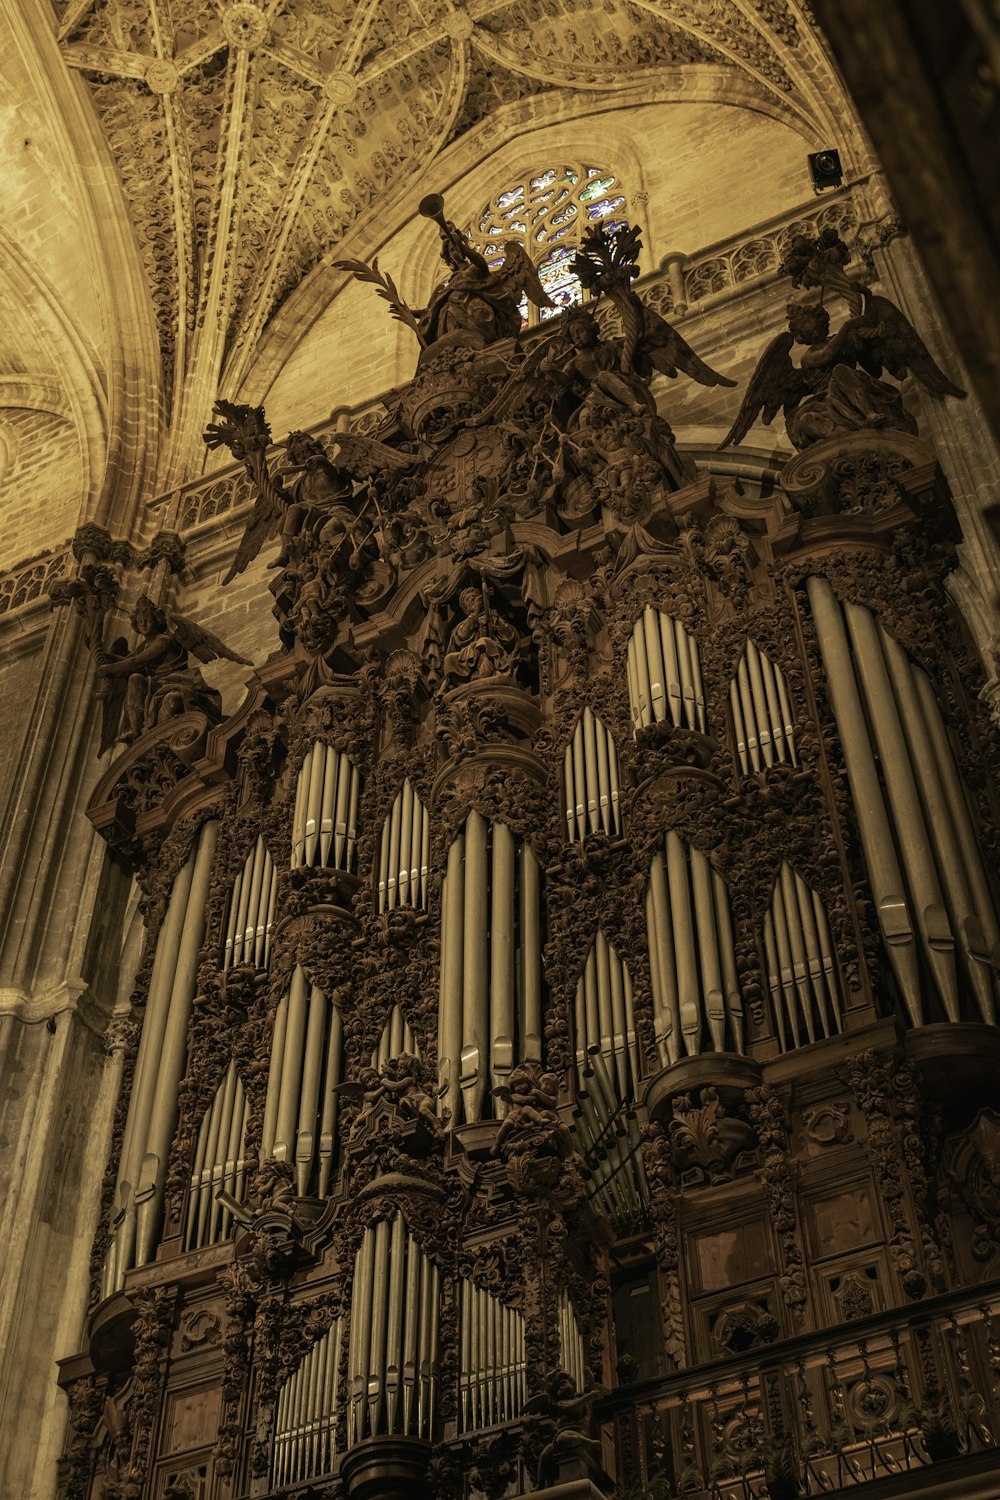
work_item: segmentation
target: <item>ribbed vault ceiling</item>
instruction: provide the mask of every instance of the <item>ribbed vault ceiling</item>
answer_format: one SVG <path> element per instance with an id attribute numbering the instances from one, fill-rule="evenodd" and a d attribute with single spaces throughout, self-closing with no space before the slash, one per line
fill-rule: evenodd
<path id="1" fill-rule="evenodd" d="M 839 95 L 802 3 L 788 0 L 470 0 L 462 10 L 448 0 L 277 0 L 218 4 L 211 0 L 69 0 L 57 6 L 59 41 L 67 64 L 82 75 L 113 155 L 135 230 L 158 324 L 166 416 L 174 428 L 200 424 L 209 387 L 235 390 L 250 367 L 261 335 L 304 279 L 389 198 L 438 184 L 429 168 L 444 149 L 519 97 L 555 88 L 585 93 L 633 86 L 644 71 L 706 69 L 731 75 L 741 94 L 821 135 Z"/>

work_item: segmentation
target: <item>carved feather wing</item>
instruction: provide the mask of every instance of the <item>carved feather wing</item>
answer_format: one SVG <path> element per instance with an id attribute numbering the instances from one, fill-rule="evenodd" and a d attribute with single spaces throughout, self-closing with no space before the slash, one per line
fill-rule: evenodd
<path id="1" fill-rule="evenodd" d="M 935 361 L 922 339 L 905 315 L 890 299 L 866 292 L 864 317 L 873 324 L 870 333 L 862 327 L 856 340 L 856 353 L 860 363 L 877 379 L 883 368 L 901 382 L 910 371 L 929 393 L 938 398 L 949 396 L 964 398 L 967 392 L 950 380 Z"/>
<path id="2" fill-rule="evenodd" d="M 203 627 L 181 615 L 171 614 L 168 618 L 168 624 L 174 638 L 181 647 L 205 664 L 216 659 L 222 659 L 248 666 L 252 664 L 245 658 L 231 651 L 219 638 Z"/>
<path id="3" fill-rule="evenodd" d="M 371 436 L 346 431 L 333 433 L 333 441 L 337 444 L 336 465 L 357 478 L 368 478 L 377 471 L 386 469 L 402 471 L 412 468 L 422 461 L 419 456 L 399 450 Z"/>
<path id="4" fill-rule="evenodd" d="M 720 450 L 741 441 L 762 413 L 764 425 L 770 425 L 780 408 L 787 414 L 793 409 L 806 393 L 806 387 L 799 372 L 791 360 L 790 353 L 793 343 L 793 335 L 787 331 L 780 334 L 768 344 L 755 369 L 735 421 L 719 447 Z"/>
<path id="5" fill-rule="evenodd" d="M 673 379 L 680 371 L 699 383 L 708 386 L 735 386 L 737 382 L 716 372 L 702 360 L 671 324 L 652 308 L 642 302 L 643 330 L 636 352 L 635 368 L 638 374 L 648 376 L 653 369 Z"/>
<path id="6" fill-rule="evenodd" d="M 257 556 L 263 545 L 278 533 L 283 509 L 266 490 L 259 490 L 254 507 L 249 517 L 236 554 L 223 581 L 223 586 L 243 572 Z"/>
<path id="7" fill-rule="evenodd" d="M 511 240 L 505 243 L 505 257 L 497 276 L 498 280 L 502 279 L 512 295 L 517 296 L 523 293 L 538 308 L 554 308 L 556 305 L 544 290 L 533 262 L 521 243 Z"/>

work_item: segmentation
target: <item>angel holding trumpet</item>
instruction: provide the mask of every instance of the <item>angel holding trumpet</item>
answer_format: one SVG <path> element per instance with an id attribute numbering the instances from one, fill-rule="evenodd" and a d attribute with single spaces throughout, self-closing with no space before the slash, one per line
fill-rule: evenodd
<path id="1" fill-rule="evenodd" d="M 880 429 L 917 433 L 917 421 L 904 407 L 900 389 L 883 378 L 886 374 L 901 382 L 909 372 L 932 397 L 964 397 L 966 393 L 945 375 L 906 316 L 889 298 L 873 293 L 868 286 L 847 276 L 843 269 L 850 253 L 834 230 L 826 230 L 815 241 L 799 236 L 784 264 L 796 285 L 842 296 L 852 313 L 832 334 L 829 312 L 812 290 L 808 298 L 787 303 L 788 330 L 774 338 L 760 357 L 738 414 L 720 448 L 741 442 L 759 416 L 767 426 L 782 409 L 789 441 L 799 450 L 855 430 Z M 804 349 L 797 365 L 791 357 L 795 345 Z"/>

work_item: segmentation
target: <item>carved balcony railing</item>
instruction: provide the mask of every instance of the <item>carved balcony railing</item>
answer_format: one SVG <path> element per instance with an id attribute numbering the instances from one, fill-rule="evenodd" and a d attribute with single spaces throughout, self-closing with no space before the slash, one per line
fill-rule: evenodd
<path id="1" fill-rule="evenodd" d="M 859 228 L 859 212 L 851 198 L 863 184 L 858 183 L 826 198 L 819 206 L 809 203 L 757 227 L 753 233 L 712 245 L 688 257 L 679 252 L 666 255 L 659 269 L 639 279 L 636 287 L 658 311 L 677 319 L 704 312 L 753 288 L 764 287 L 779 278 L 779 266 L 794 236 L 813 233 L 834 226 L 849 244 Z M 186 534 L 220 516 L 250 506 L 250 486 L 242 464 L 221 469 L 157 497 L 149 508 L 161 518 L 160 526 Z M 338 428 L 365 433 L 377 427 L 384 398 L 380 395 L 356 406 L 335 408 L 329 420 L 312 429 L 319 438 L 330 438 Z M 545 324 L 524 334 L 528 343 L 542 334 Z"/>
<path id="2" fill-rule="evenodd" d="M 601 1405 L 601 1419 L 614 1425 L 617 1451 L 633 1455 L 634 1472 L 618 1476 L 629 1494 L 691 1496 L 714 1500 L 760 1500 L 765 1497 L 835 1493 L 933 1465 L 950 1474 L 996 1465 L 1000 1446 L 1000 1281 L 933 1299 L 913 1307 L 859 1317 L 849 1324 L 768 1345 L 747 1346 L 739 1355 L 619 1389 Z"/>
<path id="3" fill-rule="evenodd" d="M 0 576 L 0 617 L 8 615 L 27 605 L 45 597 L 51 584 L 68 572 L 71 559 L 71 549 L 67 544 L 62 547 L 28 559 Z"/>

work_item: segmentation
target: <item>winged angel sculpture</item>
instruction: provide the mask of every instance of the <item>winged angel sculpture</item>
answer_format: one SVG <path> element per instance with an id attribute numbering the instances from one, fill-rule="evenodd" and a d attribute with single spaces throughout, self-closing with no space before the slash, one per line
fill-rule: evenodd
<path id="1" fill-rule="evenodd" d="M 109 649 L 99 653 L 98 677 L 105 680 L 100 755 L 117 742 L 130 744 L 145 731 L 177 715 L 197 709 L 216 722 L 221 718 L 221 694 L 206 683 L 199 669 L 190 662 L 191 656 L 204 664 L 220 658 L 249 666 L 249 661 L 231 651 L 215 635 L 184 616 L 164 610 L 143 593 L 132 612 L 131 623 L 141 643 L 130 651 L 124 638 L 117 639 Z"/>
<path id="2" fill-rule="evenodd" d="M 504 260 L 495 271 L 454 223 L 444 218 L 442 198 L 437 194 L 425 196 L 419 207 L 421 214 L 439 224 L 441 239 L 441 254 L 450 275 L 434 289 L 424 310 L 411 310 L 402 301 L 392 279 L 379 271 L 377 259 L 370 266 L 360 261 L 343 261 L 336 263 L 361 281 L 376 284 L 383 299 L 389 302 L 393 316 L 413 329 L 423 350 L 441 351 L 451 347 L 479 349 L 503 339 L 516 337 L 521 330 L 520 300 L 523 294 L 537 307 L 555 307 L 543 288 L 532 260 L 520 243 L 512 239 L 504 245 Z"/>
<path id="3" fill-rule="evenodd" d="M 741 442 L 760 415 L 768 426 L 781 409 L 790 442 L 799 450 L 855 430 L 880 429 L 917 433 L 917 422 L 903 406 L 900 389 L 881 378 L 886 373 L 901 382 L 911 372 L 930 396 L 962 398 L 967 394 L 944 374 L 903 312 L 891 301 L 844 273 L 850 252 L 835 230 L 825 230 L 818 238 L 796 237 L 782 268 L 792 273 L 794 285 L 842 296 L 852 313 L 831 335 L 829 313 L 821 302 L 801 300 L 787 304 L 788 329 L 771 341 L 758 362 L 737 417 L 720 448 Z M 798 365 L 790 357 L 796 344 L 804 348 Z"/>
<path id="4" fill-rule="evenodd" d="M 355 555 L 371 527 L 363 528 L 355 504 L 355 480 L 384 468 L 403 470 L 416 461 L 410 456 L 371 437 L 344 432 L 336 434 L 338 465 L 331 462 L 322 444 L 308 432 L 290 432 L 285 444 L 287 463 L 276 475 L 271 472 L 266 457 L 272 437 L 262 409 L 219 400 L 212 410 L 222 421 L 209 424 L 203 438 L 208 448 L 228 447 L 236 460 L 243 461 L 257 498 L 223 585 L 228 583 L 252 563 L 265 543 L 280 534 L 281 550 L 271 567 L 284 568 L 302 563 L 303 554 L 321 547 L 328 551 L 347 542 L 349 554 Z"/>

